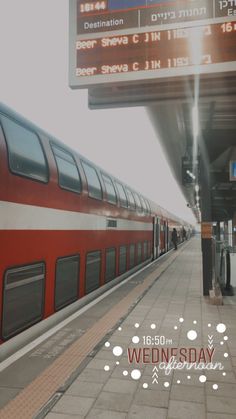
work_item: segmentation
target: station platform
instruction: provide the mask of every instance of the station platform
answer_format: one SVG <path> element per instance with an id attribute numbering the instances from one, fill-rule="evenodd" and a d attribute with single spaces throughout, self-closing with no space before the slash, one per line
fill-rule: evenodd
<path id="1" fill-rule="evenodd" d="M 121 286 L 89 308 L 46 340 L 10 365 L 3 369 L 0 374 L 0 419 L 30 419 L 34 418 L 61 419 L 98 419 L 192 419 L 232 419 L 236 417 L 236 297 L 224 297 L 224 306 L 211 306 L 209 298 L 202 296 L 202 283 L 200 239 L 194 238 L 174 251 L 151 264 L 128 280 L 124 281 Z M 173 355 L 177 361 L 173 363 Z"/>

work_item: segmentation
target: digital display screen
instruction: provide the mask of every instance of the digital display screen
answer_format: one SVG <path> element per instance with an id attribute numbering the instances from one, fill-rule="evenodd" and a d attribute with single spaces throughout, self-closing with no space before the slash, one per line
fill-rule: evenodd
<path id="1" fill-rule="evenodd" d="M 191 0 L 181 0 L 177 1 L 163 0 L 101 0 L 97 1 L 71 0 L 70 18 L 72 27 L 70 37 L 70 87 L 83 87 L 110 82 L 121 82 L 206 73 L 232 71 L 236 71 L 236 0 Z"/>

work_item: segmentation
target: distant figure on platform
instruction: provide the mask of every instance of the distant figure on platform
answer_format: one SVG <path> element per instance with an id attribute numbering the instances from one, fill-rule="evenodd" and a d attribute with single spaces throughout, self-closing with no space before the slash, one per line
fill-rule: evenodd
<path id="1" fill-rule="evenodd" d="M 177 240 L 178 238 L 176 228 L 174 228 L 172 232 L 172 241 L 174 245 L 174 249 L 177 250 Z"/>
<path id="2" fill-rule="evenodd" d="M 184 227 L 183 228 L 182 234 L 183 236 L 183 240 L 184 242 L 187 238 L 186 235 L 186 231 Z"/>

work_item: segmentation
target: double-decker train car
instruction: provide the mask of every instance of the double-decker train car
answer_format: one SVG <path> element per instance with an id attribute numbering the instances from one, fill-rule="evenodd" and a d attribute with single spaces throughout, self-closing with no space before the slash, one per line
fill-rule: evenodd
<path id="1" fill-rule="evenodd" d="M 67 146 L 4 106 L 0 104 L 0 239 L 1 247 L 0 270 L 0 341 L 2 342 L 58 311 L 116 278 L 122 279 L 171 248 L 171 233 L 174 226 L 179 233 L 180 239 L 183 227 L 189 232 L 190 226 L 163 209 L 89 161 Z"/>

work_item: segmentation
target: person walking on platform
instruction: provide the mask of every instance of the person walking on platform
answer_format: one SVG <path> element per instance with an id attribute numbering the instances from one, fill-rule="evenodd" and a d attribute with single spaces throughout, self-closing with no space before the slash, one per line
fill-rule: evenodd
<path id="1" fill-rule="evenodd" d="M 187 236 L 185 228 L 183 227 L 182 235 L 183 237 L 183 241 L 187 240 Z"/>
<path id="2" fill-rule="evenodd" d="M 172 241 L 174 245 L 174 249 L 177 250 L 177 240 L 178 238 L 176 228 L 173 228 L 172 235 Z"/>

